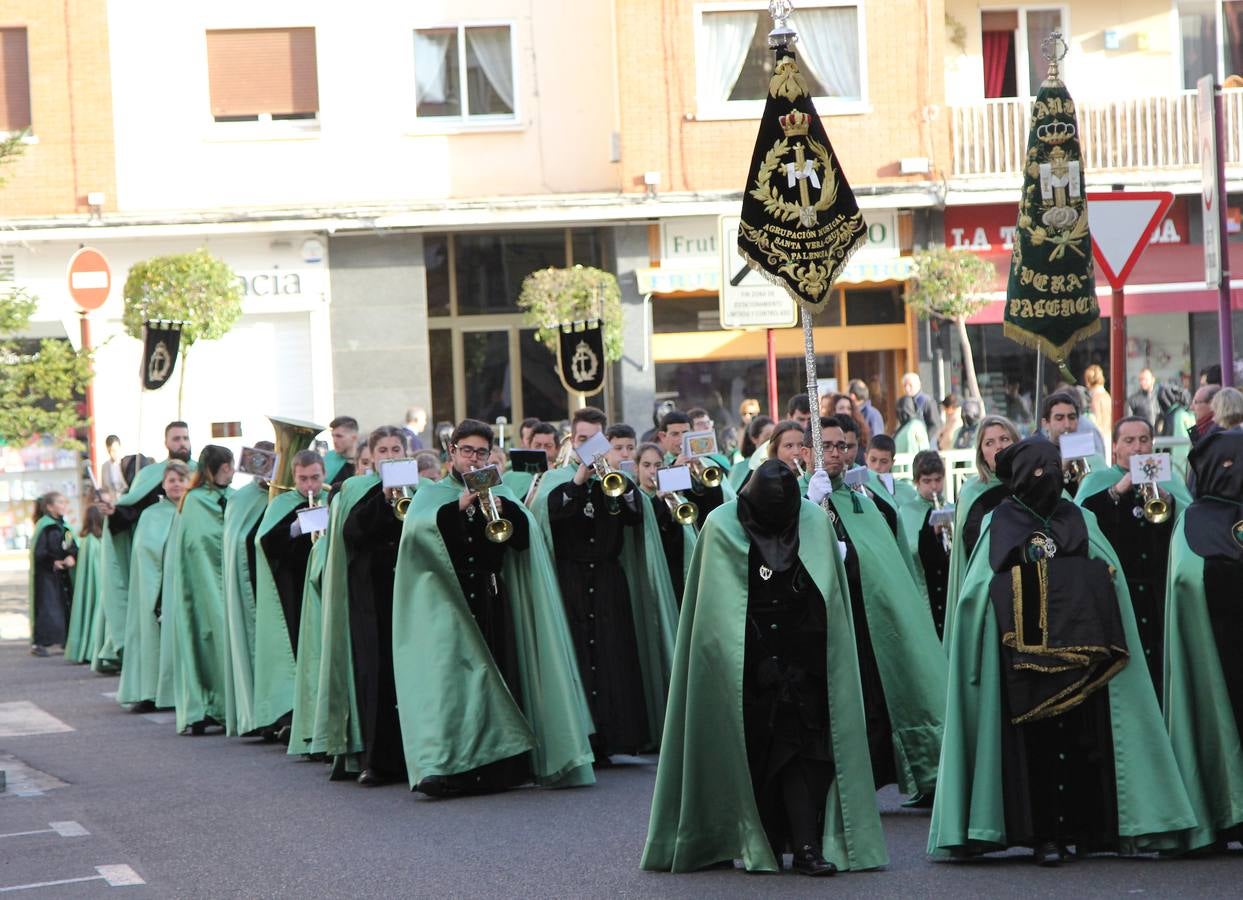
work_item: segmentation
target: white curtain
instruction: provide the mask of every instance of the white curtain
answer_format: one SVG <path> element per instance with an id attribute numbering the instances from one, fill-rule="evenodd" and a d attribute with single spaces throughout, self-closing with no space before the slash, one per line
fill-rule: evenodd
<path id="1" fill-rule="evenodd" d="M 740 74 L 756 30 L 760 14 L 754 11 L 705 13 L 703 19 L 706 41 L 705 51 L 698 60 L 698 75 L 701 94 L 706 100 L 720 102 L 728 100 Z"/>
<path id="2" fill-rule="evenodd" d="M 861 100 L 859 32 L 856 7 L 834 7 L 828 8 L 797 10 L 791 17 L 791 25 L 801 36 L 794 49 L 810 72 L 828 91 L 829 96 Z"/>
<path id="3" fill-rule="evenodd" d="M 509 27 L 493 28 L 479 27 L 466 29 L 466 37 L 468 46 L 475 56 L 494 90 L 511 112 L 514 108 L 514 94 L 513 69 Z"/>
<path id="4" fill-rule="evenodd" d="M 451 62 L 446 58 L 450 42 L 454 36 L 452 32 L 442 31 L 415 31 L 415 35 L 416 103 L 442 104 L 446 101 L 448 66 Z"/>

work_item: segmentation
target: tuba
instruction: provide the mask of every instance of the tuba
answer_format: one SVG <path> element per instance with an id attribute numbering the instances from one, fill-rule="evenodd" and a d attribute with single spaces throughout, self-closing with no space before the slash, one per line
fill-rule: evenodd
<path id="1" fill-rule="evenodd" d="M 293 480 L 293 460 L 297 453 L 310 448 L 316 436 L 325 430 L 324 426 L 298 420 L 268 416 L 275 432 L 275 451 L 278 455 L 278 463 L 276 473 L 269 485 L 269 502 L 283 493 L 294 489 Z"/>
<path id="2" fill-rule="evenodd" d="M 1171 515 L 1171 509 L 1169 503 L 1160 497 L 1160 493 L 1156 483 L 1149 481 L 1139 485 L 1139 493 L 1142 503 L 1142 507 L 1136 507 L 1134 511 L 1137 518 L 1141 517 L 1152 524 L 1160 524 L 1168 520 Z"/>

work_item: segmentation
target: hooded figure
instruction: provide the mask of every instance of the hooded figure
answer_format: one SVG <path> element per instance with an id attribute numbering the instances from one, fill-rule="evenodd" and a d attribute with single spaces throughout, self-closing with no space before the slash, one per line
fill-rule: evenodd
<path id="1" fill-rule="evenodd" d="M 1185 388 L 1168 384 L 1162 384 L 1157 387 L 1158 419 L 1158 434 L 1169 437 L 1183 437 L 1195 424 L 1195 417 L 1190 408 L 1190 396 Z M 1170 450 L 1175 470 L 1185 477 L 1187 473 L 1187 459 L 1189 446 L 1185 445 L 1176 445 Z"/>
<path id="2" fill-rule="evenodd" d="M 784 463 L 772 459 L 759 467 L 736 499 L 708 516 L 695 548 L 687 580 L 648 837 L 642 863 L 645 869 L 684 872 L 741 857 L 748 871 L 775 871 L 787 845 L 794 852 L 794 869 L 808 875 L 830 875 L 838 868 L 870 868 L 886 864 L 885 851 L 875 803 L 845 572 L 832 544 L 829 520 L 815 504 L 802 500 L 796 476 Z"/>
<path id="3" fill-rule="evenodd" d="M 915 453 L 930 448 L 930 441 L 926 425 L 920 416 L 914 397 L 904 396 L 897 401 L 896 412 L 899 427 L 894 436 L 897 454 Z"/>
<path id="4" fill-rule="evenodd" d="M 1238 614 L 1239 585 L 1243 582 L 1243 433 L 1225 432 L 1210 435 L 1192 450 L 1188 459 L 1196 477 L 1196 497 L 1175 526 L 1171 543 L 1166 596 L 1166 653 L 1164 681 L 1166 720 L 1173 746 L 1199 825 L 1189 833 L 1184 849 L 1195 849 L 1238 838 L 1238 827 L 1243 821 L 1243 756 L 1239 751 L 1243 719 L 1243 655 L 1238 651 L 1243 625 Z"/>
<path id="5" fill-rule="evenodd" d="M 1042 437 L 1031 437 L 998 453 L 996 474 L 1012 491 L 985 520 L 960 593 L 950 644 L 950 676 L 941 767 L 928 850 L 937 856 L 969 854 L 1015 846 L 1032 847 L 1036 863 L 1051 866 L 1063 861 L 1071 843 L 1079 854 L 1105 851 L 1125 853 L 1175 848 L 1179 832 L 1195 823 L 1165 735 L 1146 667 L 1128 662 L 1142 653 L 1127 588 L 1117 559 L 1092 516 L 1064 498 L 1059 448 Z"/>

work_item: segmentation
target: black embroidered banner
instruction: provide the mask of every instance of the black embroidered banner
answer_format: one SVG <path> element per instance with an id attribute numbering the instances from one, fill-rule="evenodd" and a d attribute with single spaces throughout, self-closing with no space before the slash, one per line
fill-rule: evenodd
<path id="1" fill-rule="evenodd" d="M 157 390 L 167 382 L 173 373 L 178 355 L 181 336 L 181 323 L 177 322 L 154 321 L 144 323 L 144 345 L 141 374 L 142 387 L 146 390 Z"/>
<path id="2" fill-rule="evenodd" d="M 559 333 L 558 362 L 561 381 L 568 390 L 586 395 L 592 395 L 603 389 L 605 374 L 605 360 L 602 321 L 594 321 L 563 324 Z"/>

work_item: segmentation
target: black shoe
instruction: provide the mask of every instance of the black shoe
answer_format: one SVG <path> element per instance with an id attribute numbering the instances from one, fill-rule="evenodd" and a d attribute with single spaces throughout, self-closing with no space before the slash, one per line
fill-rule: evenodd
<path id="1" fill-rule="evenodd" d="M 917 792 L 907 800 L 901 804 L 904 808 L 919 809 L 927 809 L 932 807 L 934 802 L 934 793 L 927 793 Z"/>
<path id="2" fill-rule="evenodd" d="M 39 657 L 46 657 L 49 655 L 47 650 L 45 647 L 38 645 L 32 645 L 30 651 L 32 656 Z"/>
<path id="3" fill-rule="evenodd" d="M 792 865 L 794 871 L 813 877 L 832 876 L 837 870 L 835 865 L 825 860 L 821 853 L 815 846 L 808 844 L 794 851 Z"/>
<path id="4" fill-rule="evenodd" d="M 420 781 L 413 789 L 428 796 L 441 799 L 459 796 L 464 793 L 460 787 L 444 776 L 428 776 Z"/>
<path id="5" fill-rule="evenodd" d="M 205 720 L 191 724 L 189 727 L 190 734 L 193 736 L 200 736 L 204 735 L 208 724 L 206 720 Z"/>
<path id="6" fill-rule="evenodd" d="M 389 780 L 374 770 L 369 768 L 363 770 L 357 778 L 357 783 L 364 786 L 372 787 L 386 784 Z"/>
<path id="7" fill-rule="evenodd" d="M 1060 865 L 1064 860 L 1063 852 L 1055 842 L 1046 842 L 1037 846 L 1033 851 L 1033 862 L 1040 866 L 1047 867 L 1052 867 Z"/>
<path id="8" fill-rule="evenodd" d="M 150 700 L 142 700 L 131 705 L 130 712 L 137 714 L 144 714 L 156 711 L 156 704 Z"/>
<path id="9" fill-rule="evenodd" d="M 343 781 L 352 777 L 352 773 L 347 771 L 346 756 L 342 755 L 338 755 L 330 758 L 332 765 L 329 777 L 329 781 Z"/>

